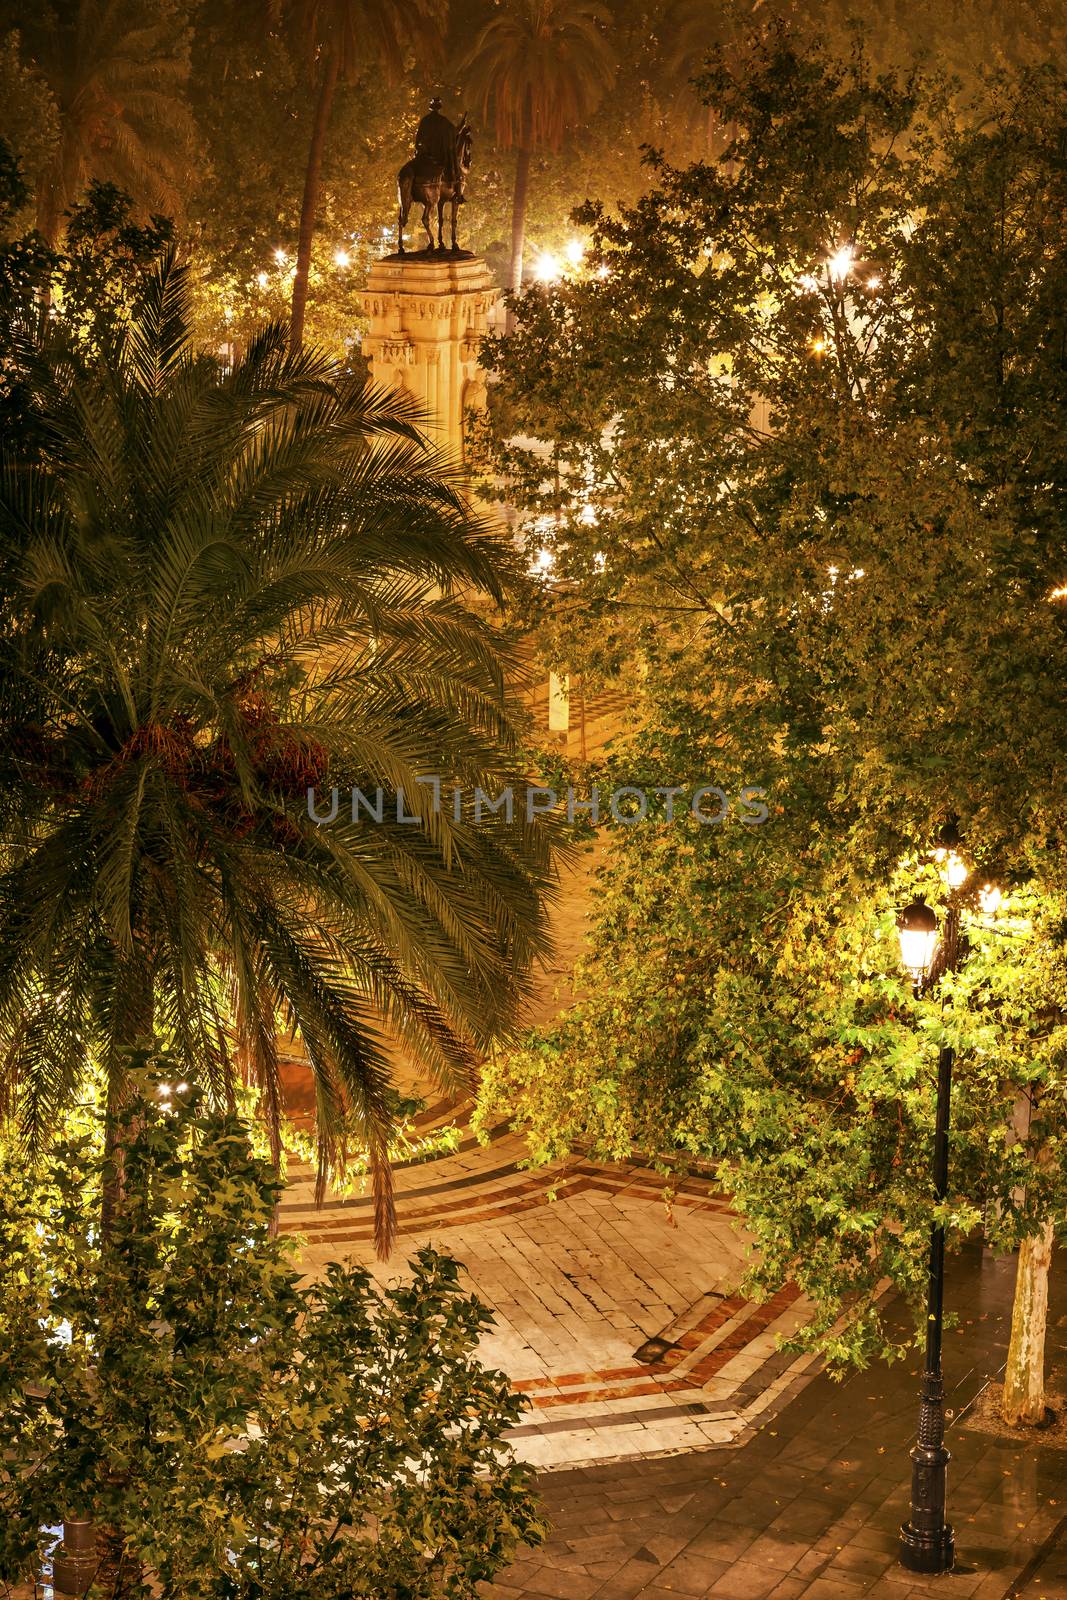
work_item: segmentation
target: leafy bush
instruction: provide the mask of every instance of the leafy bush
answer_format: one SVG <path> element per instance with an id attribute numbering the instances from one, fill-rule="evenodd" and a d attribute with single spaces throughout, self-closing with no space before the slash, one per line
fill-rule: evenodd
<path id="1" fill-rule="evenodd" d="M 460 1600 L 509 1561 L 518 1543 L 541 1538 L 528 1468 L 516 1462 L 503 1436 L 524 1406 L 501 1373 L 483 1368 L 474 1352 L 490 1313 L 459 1287 L 457 1263 L 425 1249 L 412 1261 L 410 1281 L 381 1290 L 363 1269 L 332 1264 L 318 1283 L 302 1284 L 290 1241 L 272 1234 L 278 1183 L 240 1118 L 204 1113 L 196 1095 L 146 1069 L 117 1138 L 120 1172 L 106 1171 L 100 1122 L 90 1115 L 83 1134 L 57 1143 L 36 1175 L 10 1147 L 0 1162 L 0 1578 L 16 1583 L 41 1560 L 41 1528 L 77 1514 L 94 1522 L 99 1564 L 90 1594 L 178 1597 L 357 1597 Z M 102 1245 L 98 1200 L 106 1183 L 122 1192 Z"/>

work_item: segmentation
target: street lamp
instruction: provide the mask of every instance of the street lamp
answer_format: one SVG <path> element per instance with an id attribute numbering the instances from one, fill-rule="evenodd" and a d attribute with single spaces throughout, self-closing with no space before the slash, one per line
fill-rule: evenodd
<path id="1" fill-rule="evenodd" d="M 942 1373 L 942 1339 L 945 1236 L 944 1224 L 935 1222 L 931 1226 L 928 1273 L 925 1357 L 917 1440 L 912 1452 L 912 1489 L 909 1521 L 901 1527 L 900 1562 L 909 1571 L 929 1574 L 951 1571 L 955 1556 L 953 1530 L 945 1521 L 947 1464 L 951 1457 L 944 1445 L 944 1389 Z M 915 900 L 900 914 L 898 925 L 902 961 L 919 993 L 931 979 L 938 933 L 936 913 L 922 900 Z M 944 1203 L 947 1193 L 951 1077 L 955 1053 L 950 1045 L 943 1044 L 939 1056 L 933 1164 L 933 1180 L 936 1203 Z M 954 891 L 948 903 L 939 971 L 954 969 L 958 959 L 958 906 Z"/>

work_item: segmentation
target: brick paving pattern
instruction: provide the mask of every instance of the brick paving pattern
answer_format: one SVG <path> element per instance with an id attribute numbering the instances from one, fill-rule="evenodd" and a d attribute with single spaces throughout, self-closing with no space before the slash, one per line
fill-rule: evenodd
<path id="1" fill-rule="evenodd" d="M 957 1570 L 941 1578 L 926 1579 L 904 1572 L 896 1563 L 897 1529 L 907 1513 L 910 1465 L 907 1454 L 916 1424 L 918 1373 L 900 1364 L 853 1375 L 840 1385 L 819 1374 L 741 1444 L 695 1453 L 542 1475 L 541 1487 L 552 1525 L 551 1539 L 484 1589 L 486 1600 L 760 1600 L 1012 1600 L 1067 1600 L 1067 1451 L 1037 1442 L 1002 1439 L 967 1427 L 974 1399 L 1003 1365 L 1015 1264 L 971 1251 L 949 1263 L 949 1309 L 958 1308 L 961 1325 L 946 1338 L 946 1379 L 955 1418 L 950 1430 L 949 1502 L 957 1539 Z M 1067 1273 L 1059 1266 L 1052 1292 L 1062 1306 Z M 1051 1331 L 1061 1359 L 1067 1316 Z"/>

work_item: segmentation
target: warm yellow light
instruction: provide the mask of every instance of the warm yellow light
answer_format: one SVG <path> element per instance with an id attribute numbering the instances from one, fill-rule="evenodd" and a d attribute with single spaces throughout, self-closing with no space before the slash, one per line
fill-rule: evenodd
<path id="1" fill-rule="evenodd" d="M 571 238 L 567 243 L 564 251 L 568 264 L 575 269 L 580 265 L 585 253 L 585 244 L 581 239 Z"/>
<path id="2" fill-rule="evenodd" d="M 596 509 L 591 503 L 587 502 L 582 506 L 578 519 L 579 523 L 585 526 L 595 526 L 598 520 Z"/>
<path id="3" fill-rule="evenodd" d="M 542 251 L 538 255 L 534 263 L 534 275 L 541 283 L 552 283 L 558 281 L 562 273 L 562 267 L 558 258 L 550 252 Z"/>
<path id="4" fill-rule="evenodd" d="M 999 907 L 1003 898 L 1001 890 L 995 885 L 986 883 L 979 892 L 979 901 L 982 911 L 991 916 Z"/>
<path id="5" fill-rule="evenodd" d="M 950 888 L 955 889 L 960 887 L 968 876 L 968 866 L 954 850 L 942 848 L 934 849 L 933 857 L 939 864 L 942 878 Z"/>
<path id="6" fill-rule="evenodd" d="M 287 260 L 287 255 L 285 250 L 281 247 L 277 247 L 274 252 L 274 259 L 278 265 L 284 265 Z"/>
<path id="7" fill-rule="evenodd" d="M 937 943 L 937 922 L 935 913 L 922 901 L 914 901 L 902 912 L 898 920 L 898 932 L 902 963 L 915 982 L 919 983 L 931 965 Z"/>
<path id="8" fill-rule="evenodd" d="M 851 272 L 854 261 L 854 251 L 851 245 L 847 245 L 838 249 L 828 260 L 827 265 L 829 276 L 832 282 L 837 283 L 843 282 Z"/>
<path id="9" fill-rule="evenodd" d="M 537 553 L 534 563 L 535 570 L 543 574 L 547 574 L 551 569 L 554 564 L 554 556 L 550 550 L 542 548 Z"/>
<path id="10" fill-rule="evenodd" d="M 875 275 L 867 279 L 866 287 L 874 292 L 882 286 L 882 277 Z"/>
<path id="11" fill-rule="evenodd" d="M 343 270 L 348 268 L 352 262 L 348 251 L 342 247 L 337 249 L 334 254 L 334 262 L 337 267 Z"/>
<path id="12" fill-rule="evenodd" d="M 266 289 L 269 280 L 268 275 L 265 271 L 260 271 L 256 276 L 256 281 L 260 289 Z"/>
<path id="13" fill-rule="evenodd" d="M 1054 588 L 1048 596 L 1049 600 L 1055 600 L 1067 598 L 1067 584 L 1061 584 Z"/>
<path id="14" fill-rule="evenodd" d="M 823 354 L 827 347 L 825 338 L 817 337 L 811 341 L 811 349 L 816 354 Z"/>
<path id="15" fill-rule="evenodd" d="M 596 275 L 598 279 L 603 280 L 607 279 L 610 275 L 610 269 L 606 263 L 600 263 L 596 270 Z"/>

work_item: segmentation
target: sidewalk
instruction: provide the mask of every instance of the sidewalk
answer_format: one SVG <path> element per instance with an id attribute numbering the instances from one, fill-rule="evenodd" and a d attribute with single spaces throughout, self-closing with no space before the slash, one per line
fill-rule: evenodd
<path id="1" fill-rule="evenodd" d="M 775 1600 L 1046 1600 L 1067 1600 L 1067 1452 L 1040 1443 L 1004 1440 L 966 1426 L 973 1400 L 1004 1362 L 1015 1264 L 974 1250 L 948 1263 L 947 1303 L 961 1324 L 945 1336 L 947 1405 L 957 1413 L 950 1427 L 949 1507 L 956 1531 L 957 1570 L 944 1578 L 926 1579 L 904 1572 L 896 1563 L 897 1528 L 907 1513 L 912 1438 L 917 1414 L 918 1362 L 873 1368 L 836 1385 L 820 1373 L 744 1442 L 694 1453 L 544 1474 L 540 1484 L 553 1529 L 549 1542 L 484 1589 L 487 1600 Z M 1058 1261 L 1050 1295 L 1050 1365 L 1067 1377 L 1067 1269 Z"/>

